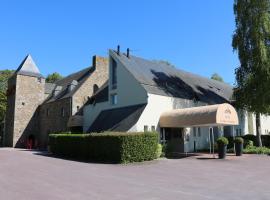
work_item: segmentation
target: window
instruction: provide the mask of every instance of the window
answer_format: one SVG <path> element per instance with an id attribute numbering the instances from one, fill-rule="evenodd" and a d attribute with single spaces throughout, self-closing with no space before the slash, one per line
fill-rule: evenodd
<path id="1" fill-rule="evenodd" d="M 49 116 L 49 108 L 47 108 L 46 113 L 47 116 Z"/>
<path id="2" fill-rule="evenodd" d="M 65 115 L 65 110 L 62 106 L 61 111 L 61 116 L 64 117 Z"/>
<path id="3" fill-rule="evenodd" d="M 41 77 L 38 77 L 37 80 L 40 84 L 42 81 Z"/>
<path id="4" fill-rule="evenodd" d="M 23 107 L 25 104 L 25 102 L 22 102 Z"/>
<path id="5" fill-rule="evenodd" d="M 202 128 L 198 127 L 198 137 L 201 137 L 201 129 Z"/>
<path id="6" fill-rule="evenodd" d="M 196 137 L 196 127 L 193 127 L 193 137 Z"/>
<path id="7" fill-rule="evenodd" d="M 94 84 L 93 87 L 93 94 L 95 94 L 98 90 L 99 88 L 97 84 Z"/>
<path id="8" fill-rule="evenodd" d="M 112 94 L 111 97 L 111 103 L 112 105 L 116 105 L 117 103 L 117 94 Z"/>
<path id="9" fill-rule="evenodd" d="M 190 136 L 189 134 L 185 134 L 185 141 L 189 142 Z"/>
<path id="10" fill-rule="evenodd" d="M 113 58 L 112 61 L 112 89 L 116 89 L 117 87 L 117 64 L 115 60 Z"/>
<path id="11" fill-rule="evenodd" d="M 151 126 L 151 131 L 155 131 L 155 126 Z"/>
<path id="12" fill-rule="evenodd" d="M 144 132 L 147 132 L 148 130 L 148 126 L 146 124 L 144 127 Z"/>
<path id="13" fill-rule="evenodd" d="M 79 111 L 80 107 L 78 105 L 77 108 L 77 113 Z"/>

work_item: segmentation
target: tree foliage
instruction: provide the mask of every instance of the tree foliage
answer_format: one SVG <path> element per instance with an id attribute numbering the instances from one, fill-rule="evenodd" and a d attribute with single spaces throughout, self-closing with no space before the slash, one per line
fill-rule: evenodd
<path id="1" fill-rule="evenodd" d="M 266 114 L 270 114 L 270 92 L 269 88 L 270 84 L 270 0 L 235 0 L 234 5 L 234 9 L 236 28 L 233 38 L 233 42 L 232 43 L 233 49 L 237 51 L 240 62 L 240 66 L 235 70 L 237 84 L 234 93 L 237 107 L 256 113 L 256 129 L 258 145 L 262 146 L 261 137 L 261 130 L 260 113 Z"/>
<path id="2" fill-rule="evenodd" d="M 7 88 L 7 84 L 8 80 L 13 73 L 15 71 L 11 70 L 1 70 L 0 73 L 0 121 L 1 123 L 4 119 L 5 114 L 6 110 L 7 102 L 6 92 Z"/>
<path id="3" fill-rule="evenodd" d="M 54 83 L 59 80 L 63 78 L 63 76 L 56 72 L 55 72 L 51 74 L 49 74 L 46 78 L 46 82 L 49 83 Z"/>
<path id="4" fill-rule="evenodd" d="M 270 0 L 235 0 L 234 9 L 236 25 L 236 29 L 233 38 L 232 46 L 238 53 L 240 65 L 235 71 L 237 84 L 234 94 L 238 107 L 243 108 L 256 113 L 270 113 L 270 92 L 269 88 L 270 84 L 270 11 Z"/>
<path id="5" fill-rule="evenodd" d="M 224 82 L 223 79 L 219 74 L 215 73 L 213 75 L 212 73 L 211 79 L 222 82 Z"/>

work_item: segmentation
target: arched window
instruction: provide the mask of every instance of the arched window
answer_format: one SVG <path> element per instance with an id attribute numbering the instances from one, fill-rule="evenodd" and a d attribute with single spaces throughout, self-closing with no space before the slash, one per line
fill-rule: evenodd
<path id="1" fill-rule="evenodd" d="M 95 94 L 98 90 L 99 88 L 97 84 L 94 84 L 93 87 L 93 94 Z"/>

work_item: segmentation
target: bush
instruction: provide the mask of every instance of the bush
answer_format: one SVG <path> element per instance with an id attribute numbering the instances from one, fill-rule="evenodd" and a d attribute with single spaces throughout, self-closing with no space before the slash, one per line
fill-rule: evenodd
<path id="1" fill-rule="evenodd" d="M 248 148 L 254 146 L 254 145 L 253 141 L 249 140 L 245 140 L 244 143 L 244 148 Z"/>
<path id="2" fill-rule="evenodd" d="M 260 147 L 250 146 L 252 147 L 245 148 L 243 151 L 243 153 L 250 154 L 270 154 L 270 149 L 266 147 Z"/>
<path id="3" fill-rule="evenodd" d="M 161 144 L 157 144 L 157 147 L 156 158 L 160 158 L 162 156 L 163 150 L 163 146 Z"/>
<path id="4" fill-rule="evenodd" d="M 104 162 L 123 163 L 136 162 L 155 159 L 157 155 L 158 134 L 154 132 L 140 133 L 132 133 L 110 132 L 105 132 L 103 133 L 81 134 L 53 134 L 49 135 L 49 142 L 50 150 L 54 155 L 70 158 L 89 160 Z"/>
<path id="5" fill-rule="evenodd" d="M 244 139 L 241 137 L 237 137 L 234 139 L 234 143 L 239 144 L 243 144 L 244 143 Z"/>
<path id="6" fill-rule="evenodd" d="M 217 140 L 217 144 L 221 146 L 229 145 L 228 144 L 229 142 L 227 138 L 225 137 L 219 137 Z"/>
<path id="7" fill-rule="evenodd" d="M 247 135 L 242 136 L 245 142 L 246 141 L 248 140 L 253 141 L 253 144 L 256 145 L 257 145 L 257 140 L 256 135 L 251 134 L 247 134 Z"/>

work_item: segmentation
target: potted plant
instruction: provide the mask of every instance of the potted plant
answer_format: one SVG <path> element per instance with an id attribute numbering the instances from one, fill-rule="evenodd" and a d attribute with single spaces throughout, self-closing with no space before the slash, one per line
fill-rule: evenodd
<path id="1" fill-rule="evenodd" d="M 239 137 L 236 137 L 234 140 L 235 146 L 236 156 L 241 156 L 243 152 L 243 145 L 244 141 L 243 138 Z"/>
<path id="2" fill-rule="evenodd" d="M 226 156 L 228 141 L 229 140 L 225 137 L 219 137 L 217 140 L 218 147 L 218 151 L 219 159 L 224 159 Z"/>

